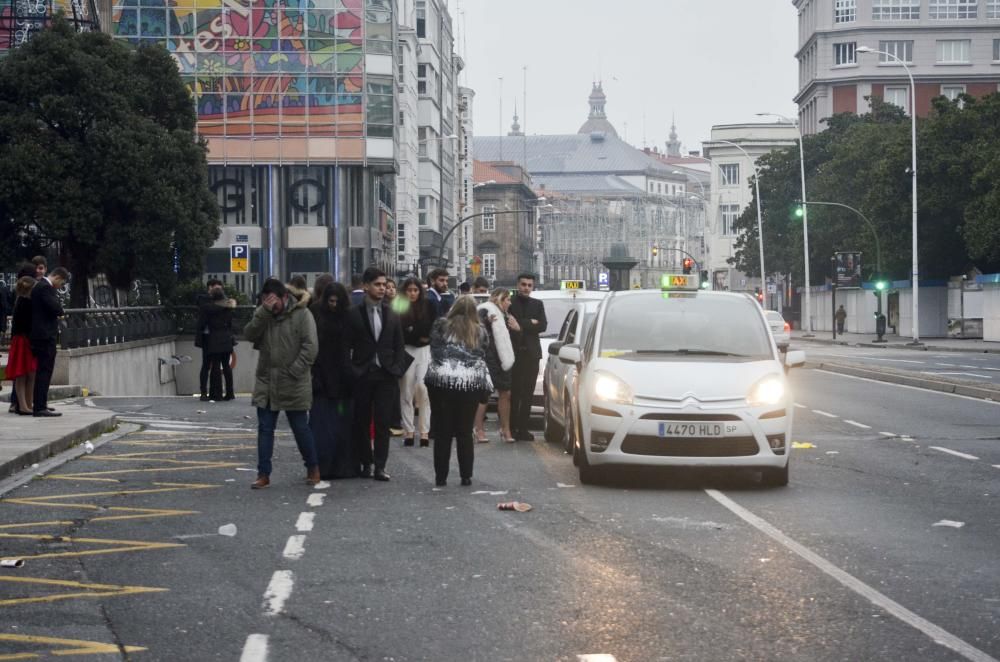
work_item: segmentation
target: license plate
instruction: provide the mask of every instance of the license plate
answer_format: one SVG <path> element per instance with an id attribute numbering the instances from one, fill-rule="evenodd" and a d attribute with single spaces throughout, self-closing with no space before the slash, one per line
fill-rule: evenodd
<path id="1" fill-rule="evenodd" d="M 735 431 L 736 425 L 713 422 L 667 422 L 659 422 L 659 436 L 663 438 L 698 438 L 725 437 L 730 432 Z"/>

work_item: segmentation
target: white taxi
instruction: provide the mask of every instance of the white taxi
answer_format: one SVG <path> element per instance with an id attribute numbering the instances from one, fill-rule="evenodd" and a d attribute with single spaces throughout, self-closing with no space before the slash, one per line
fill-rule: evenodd
<path id="1" fill-rule="evenodd" d="M 582 344 L 568 344 L 559 349 L 559 359 L 577 367 L 576 396 L 572 401 L 574 463 L 578 466 L 582 483 L 594 482 L 606 465 L 635 465 L 749 468 L 762 470 L 764 483 L 781 486 L 788 483 L 790 442 L 794 408 L 785 369 L 805 363 L 805 352 L 795 351 L 779 354 L 760 306 L 742 294 L 698 290 L 698 276 L 670 274 L 663 276 L 662 289 L 612 293 L 601 307 Z"/>

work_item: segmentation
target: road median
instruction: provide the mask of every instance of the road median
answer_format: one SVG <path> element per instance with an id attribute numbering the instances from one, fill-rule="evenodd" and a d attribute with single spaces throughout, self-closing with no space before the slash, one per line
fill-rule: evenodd
<path id="1" fill-rule="evenodd" d="M 1000 401 L 1000 388 L 991 385 L 961 380 L 946 380 L 917 376 L 913 374 L 888 368 L 875 369 L 841 361 L 825 361 L 817 362 L 811 361 L 806 363 L 805 367 L 874 380 L 992 401 Z"/>
<path id="2" fill-rule="evenodd" d="M 64 416 L 58 417 L 37 418 L 30 416 L 19 416 L 11 414 L 0 431 L 0 481 L 32 465 L 109 431 L 117 425 L 117 419 L 113 412 L 98 408 L 72 404 L 57 408 Z"/>

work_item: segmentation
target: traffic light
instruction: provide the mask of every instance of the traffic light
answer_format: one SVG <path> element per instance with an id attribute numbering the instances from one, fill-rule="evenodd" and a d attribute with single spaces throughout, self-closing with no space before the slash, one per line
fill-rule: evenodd
<path id="1" fill-rule="evenodd" d="M 703 289 L 709 289 L 710 285 L 709 279 L 709 275 L 707 270 L 702 270 L 700 273 L 700 287 Z"/>
<path id="2" fill-rule="evenodd" d="M 694 265 L 694 260 L 689 257 L 685 257 L 682 262 L 683 268 L 683 274 L 690 274 Z"/>
<path id="3" fill-rule="evenodd" d="M 875 283 L 875 288 L 878 293 L 883 292 L 888 289 L 888 281 L 883 278 L 879 277 Z"/>
<path id="4" fill-rule="evenodd" d="M 755 296 L 758 301 L 762 306 L 764 302 L 764 295 L 760 288 L 755 288 Z"/>
<path id="5" fill-rule="evenodd" d="M 804 205 L 799 205 L 794 208 L 794 214 L 795 218 L 800 219 L 804 217 Z"/>

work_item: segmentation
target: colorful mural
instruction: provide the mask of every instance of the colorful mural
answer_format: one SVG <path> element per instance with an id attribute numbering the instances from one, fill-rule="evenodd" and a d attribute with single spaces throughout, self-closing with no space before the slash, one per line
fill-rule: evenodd
<path id="1" fill-rule="evenodd" d="M 391 5 L 384 0 L 115 0 L 112 33 L 135 44 L 163 43 L 170 51 L 195 98 L 201 134 L 211 137 L 268 136 L 327 136 L 348 137 L 365 135 L 363 72 L 366 43 L 368 52 L 391 52 L 392 26 Z M 392 80 L 388 76 L 388 114 L 385 118 L 383 90 L 372 90 L 377 98 L 369 99 L 369 122 L 392 128 Z M 374 127 L 367 134 L 376 135 L 385 129 Z"/>

